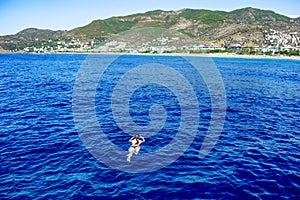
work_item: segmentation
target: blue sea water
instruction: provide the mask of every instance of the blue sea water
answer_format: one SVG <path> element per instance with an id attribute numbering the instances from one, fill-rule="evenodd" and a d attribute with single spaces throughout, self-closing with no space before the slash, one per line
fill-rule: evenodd
<path id="1" fill-rule="evenodd" d="M 209 95 L 204 83 L 199 80 L 194 80 L 199 89 L 195 89 L 199 100 L 200 116 L 198 132 L 191 145 L 181 157 L 171 164 L 161 169 L 147 173 L 130 173 L 117 170 L 103 164 L 88 151 L 78 134 L 72 110 L 72 101 L 74 84 L 80 67 L 88 55 L 10 55 L 0 54 L 0 162 L 0 199 L 300 199 L 300 60 L 221 58 L 212 58 L 223 78 L 226 94 L 227 111 L 222 134 L 213 149 L 206 157 L 200 159 L 198 153 L 209 125 L 211 110 Z M 159 103 L 166 102 L 166 123 L 160 133 L 146 140 L 139 155 L 132 157 L 137 161 L 145 153 L 158 150 L 169 143 L 178 130 L 181 112 L 179 103 L 172 91 L 157 85 L 149 85 L 141 88 L 132 94 L 130 112 L 133 121 L 140 125 L 146 125 L 150 122 L 149 111 L 152 102 Z M 115 123 L 111 110 L 109 97 L 122 71 L 131 68 L 130 62 L 142 63 L 146 60 L 159 63 L 168 63 L 187 77 L 192 77 L 193 71 L 189 71 L 188 66 L 178 65 L 181 58 L 174 56 L 124 56 L 124 57 L 106 72 L 105 87 L 97 90 L 95 108 L 97 118 L 108 138 L 117 146 L 126 151 L 129 137 Z"/>

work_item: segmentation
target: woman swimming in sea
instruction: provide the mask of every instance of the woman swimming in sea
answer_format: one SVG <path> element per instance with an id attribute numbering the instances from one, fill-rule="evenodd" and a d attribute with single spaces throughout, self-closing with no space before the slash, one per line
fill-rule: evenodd
<path id="1" fill-rule="evenodd" d="M 137 134 L 128 141 L 131 142 L 131 145 L 129 149 L 128 148 L 129 154 L 128 153 L 127 157 L 128 155 L 127 160 L 129 163 L 131 160 L 131 158 L 134 152 L 137 155 L 139 153 L 140 149 L 140 144 L 144 142 L 145 142 L 145 141 L 144 137 L 141 136 Z"/>

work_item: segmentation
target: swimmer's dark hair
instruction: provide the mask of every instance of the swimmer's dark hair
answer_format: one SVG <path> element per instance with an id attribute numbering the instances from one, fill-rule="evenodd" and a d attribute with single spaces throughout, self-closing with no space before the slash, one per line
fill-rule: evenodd
<path id="1" fill-rule="evenodd" d="M 136 143 L 134 144 L 138 145 L 140 141 L 139 140 L 140 135 L 138 134 L 135 135 L 136 141 Z"/>

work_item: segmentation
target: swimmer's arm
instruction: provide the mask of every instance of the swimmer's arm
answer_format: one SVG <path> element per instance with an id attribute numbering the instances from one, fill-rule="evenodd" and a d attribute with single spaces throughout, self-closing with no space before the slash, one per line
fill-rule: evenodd
<path id="1" fill-rule="evenodd" d="M 132 137 L 129 141 L 129 142 L 133 142 L 131 141 L 136 137 Z"/>
<path id="2" fill-rule="evenodd" d="M 140 136 L 140 138 L 143 140 L 140 142 L 145 142 L 145 141 L 144 137 Z"/>

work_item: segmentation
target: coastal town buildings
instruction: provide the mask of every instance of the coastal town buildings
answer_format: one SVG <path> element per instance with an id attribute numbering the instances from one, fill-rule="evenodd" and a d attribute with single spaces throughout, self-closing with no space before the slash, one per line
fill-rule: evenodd
<path id="1" fill-rule="evenodd" d="M 264 37 L 265 39 L 263 44 L 259 46 L 249 46 L 238 44 L 217 45 L 212 42 L 205 44 L 195 41 L 195 44 L 179 45 L 175 45 L 174 41 L 176 42 L 181 39 L 178 37 L 164 37 L 162 36 L 157 38 L 152 41 L 148 41 L 138 45 L 132 45 L 130 41 L 109 40 L 101 43 L 95 39 L 83 40 L 74 37 L 72 38 L 43 41 L 39 41 L 39 37 L 35 39 L 36 45 L 31 45 L 17 48 L 9 51 L 11 52 L 26 53 L 55 53 L 64 52 L 87 53 L 92 52 L 96 53 L 115 52 L 142 53 L 159 53 L 157 54 L 166 53 L 180 52 L 193 53 L 207 53 L 232 51 L 247 53 L 251 52 L 253 53 L 257 52 L 263 53 L 274 54 L 282 52 L 288 52 L 295 51 L 299 53 L 300 49 L 300 37 L 295 33 L 285 33 L 271 29 L 268 31 L 264 31 Z M 3 49 L 2 52 L 6 52 Z"/>

